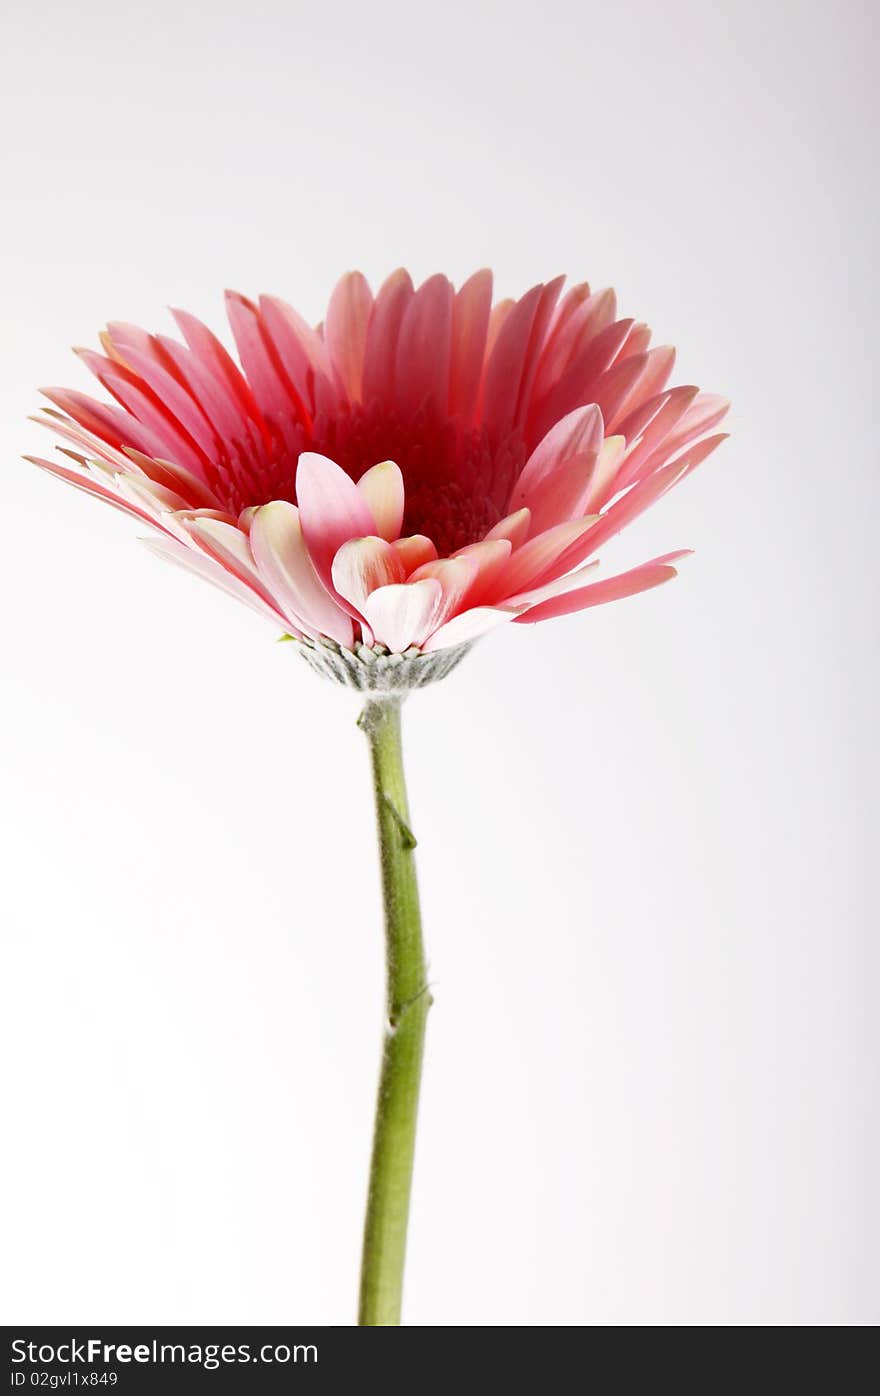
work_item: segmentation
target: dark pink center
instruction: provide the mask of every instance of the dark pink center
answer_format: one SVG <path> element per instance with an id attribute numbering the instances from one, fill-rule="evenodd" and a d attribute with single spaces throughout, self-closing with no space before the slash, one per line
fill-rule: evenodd
<path id="1" fill-rule="evenodd" d="M 484 428 L 461 429 L 459 425 L 424 408 L 407 420 L 390 415 L 377 405 L 369 409 L 357 404 L 345 414 L 314 421 L 310 448 L 331 457 L 356 480 L 372 465 L 390 458 L 400 466 L 405 482 L 406 501 L 403 534 L 421 533 L 431 537 L 442 557 L 478 540 L 505 515 L 508 497 L 525 460 L 525 448 L 518 434 L 493 445 Z"/>

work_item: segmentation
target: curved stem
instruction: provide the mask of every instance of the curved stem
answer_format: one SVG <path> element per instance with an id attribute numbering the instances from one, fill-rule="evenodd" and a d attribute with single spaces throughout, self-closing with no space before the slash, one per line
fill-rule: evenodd
<path id="1" fill-rule="evenodd" d="M 362 1258 L 359 1321 L 360 1326 L 387 1326 L 400 1324 L 401 1300 L 425 1026 L 431 999 L 427 983 L 414 856 L 416 841 L 411 832 L 402 758 L 399 698 L 369 700 L 358 720 L 370 743 L 379 837 L 386 936 L 386 1017 L 383 1055 L 377 1102 Z"/>

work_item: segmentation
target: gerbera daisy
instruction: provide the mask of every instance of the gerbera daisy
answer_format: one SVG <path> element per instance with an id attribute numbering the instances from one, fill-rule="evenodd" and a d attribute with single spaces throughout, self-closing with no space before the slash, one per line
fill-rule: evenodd
<path id="1" fill-rule="evenodd" d="M 399 1323 L 422 1050 L 430 1001 L 401 749 L 401 692 L 446 674 L 473 640 L 501 623 L 543 621 L 644 590 L 675 576 L 673 552 L 603 581 L 591 576 L 600 547 L 700 463 L 723 438 L 714 432 L 728 406 L 690 386 L 668 388 L 674 351 L 650 347 L 647 326 L 617 317 L 614 293 L 577 285 L 562 296 L 562 278 L 493 306 L 491 273 L 480 271 L 456 292 L 445 276 L 433 276 L 416 291 L 406 271 L 397 271 L 374 296 L 359 272 L 344 276 L 333 293 L 324 325 L 313 329 L 283 301 L 228 294 L 228 312 L 241 366 L 199 320 L 174 311 L 184 342 L 116 322 L 101 336 L 105 353 L 79 351 L 113 402 L 62 389 L 45 390 L 54 407 L 40 419 L 65 439 L 65 462 L 36 459 L 47 470 L 155 526 L 153 548 L 244 600 L 292 637 L 313 668 L 369 694 L 360 720 L 370 745 L 380 846 L 387 950 L 386 1020 L 363 1249 L 360 1324 Z"/>
<path id="2" fill-rule="evenodd" d="M 615 295 L 581 283 L 562 294 L 563 277 L 492 305 L 492 273 L 480 270 L 458 290 L 440 274 L 415 287 L 405 270 L 397 270 L 374 296 L 360 272 L 347 273 L 333 291 L 324 324 L 312 329 L 292 307 L 269 295 L 256 301 L 228 292 L 227 307 L 240 367 L 206 325 L 184 311 L 173 312 L 184 341 L 113 322 L 101 336 L 104 352 L 77 351 L 114 402 L 59 387 L 43 390 L 55 407 L 37 418 L 68 440 L 64 460 L 28 459 L 156 527 L 152 548 L 246 601 L 297 640 L 313 663 L 358 686 L 373 686 L 362 675 L 389 671 L 381 657 L 447 652 L 450 664 L 470 641 L 502 623 L 543 621 L 648 589 L 675 575 L 673 552 L 604 580 L 594 578 L 599 548 L 693 469 L 724 439 L 714 431 L 728 410 L 726 401 L 690 386 L 668 387 L 675 351 L 650 345 L 646 325 L 617 317 Z M 424 679 L 450 666 L 422 665 Z"/>

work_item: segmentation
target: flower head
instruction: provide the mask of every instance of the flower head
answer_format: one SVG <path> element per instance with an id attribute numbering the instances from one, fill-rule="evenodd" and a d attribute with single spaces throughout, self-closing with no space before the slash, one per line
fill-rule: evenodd
<path id="1" fill-rule="evenodd" d="M 114 402 L 100 402 L 73 390 L 44 389 L 54 407 L 38 418 L 66 439 L 64 463 L 31 457 L 37 465 L 155 526 L 154 551 L 190 568 L 245 601 L 297 639 L 349 652 L 428 654 L 461 646 L 502 623 L 546 620 L 648 589 L 675 575 L 674 552 L 602 581 L 592 576 L 599 547 L 697 466 L 724 438 L 715 432 L 728 403 L 689 386 L 667 387 L 675 351 L 650 347 L 647 326 L 617 317 L 614 293 L 576 285 L 562 295 L 563 278 L 535 287 L 518 300 L 492 303 L 492 274 L 478 271 L 457 292 L 443 275 L 432 276 L 417 289 L 401 269 L 374 296 L 360 272 L 344 275 L 332 295 L 324 324 L 313 329 L 284 301 L 227 294 L 227 307 L 240 367 L 206 326 L 186 312 L 173 312 L 184 341 L 114 322 L 101 337 L 104 353 L 78 352 Z"/>

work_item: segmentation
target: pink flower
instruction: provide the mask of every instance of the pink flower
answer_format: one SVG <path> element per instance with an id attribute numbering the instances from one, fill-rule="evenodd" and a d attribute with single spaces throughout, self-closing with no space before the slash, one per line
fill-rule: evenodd
<path id="1" fill-rule="evenodd" d="M 64 463 L 31 457 L 39 466 L 155 526 L 154 550 L 213 581 L 299 639 L 426 653 L 460 645 L 503 623 L 550 619 L 645 590 L 675 576 L 674 552 L 602 581 L 592 578 L 598 548 L 695 468 L 725 438 L 713 432 L 728 410 L 726 401 L 690 386 L 667 388 L 675 351 L 650 347 L 647 326 L 617 317 L 614 293 L 577 285 L 562 296 L 563 277 L 492 306 L 492 274 L 478 271 L 457 293 L 443 275 L 432 276 L 416 290 L 405 270 L 391 274 L 375 297 L 360 272 L 346 274 L 334 290 L 323 326 L 313 329 L 282 300 L 227 294 L 227 306 L 241 368 L 203 324 L 185 312 L 173 312 L 185 342 L 116 322 L 101 337 L 105 354 L 82 350 L 80 356 L 115 402 L 104 404 L 73 390 L 45 389 L 55 408 L 39 418 L 68 441 Z"/>

